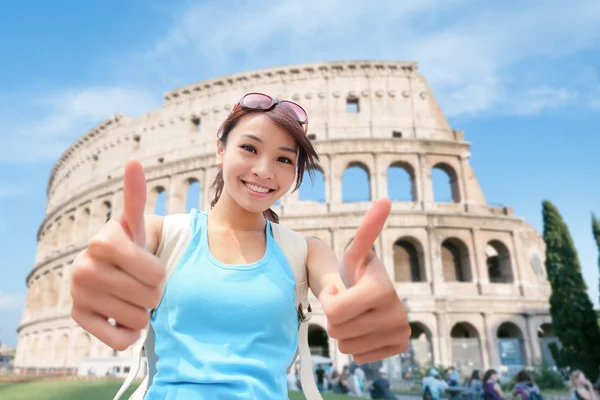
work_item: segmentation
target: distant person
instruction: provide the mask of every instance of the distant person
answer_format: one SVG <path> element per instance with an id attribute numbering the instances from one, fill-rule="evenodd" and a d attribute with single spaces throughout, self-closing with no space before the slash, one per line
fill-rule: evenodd
<path id="1" fill-rule="evenodd" d="M 590 382 L 585 376 L 583 372 L 579 370 L 576 370 L 571 373 L 570 392 L 570 400 L 596 400 L 597 398 L 593 386 Z"/>
<path id="2" fill-rule="evenodd" d="M 472 399 L 480 399 L 483 393 L 483 387 L 480 375 L 480 371 L 476 369 L 472 371 L 472 373 L 466 384 L 467 390 Z"/>
<path id="3" fill-rule="evenodd" d="M 391 392 L 390 383 L 387 377 L 387 372 L 383 369 L 379 369 L 379 376 L 373 382 L 370 387 L 370 394 L 372 399 L 395 399 L 395 395 Z"/>
<path id="4" fill-rule="evenodd" d="M 501 388 L 498 382 L 498 375 L 497 371 L 493 369 L 488 369 L 485 373 L 483 377 L 483 394 L 485 400 L 503 400 L 504 396 Z"/>
<path id="5" fill-rule="evenodd" d="M 448 384 L 441 377 L 439 373 L 435 368 L 431 368 L 429 372 L 429 376 L 425 377 L 422 382 L 423 400 L 438 400 L 442 398 L 442 392 L 448 388 Z"/>
<path id="6" fill-rule="evenodd" d="M 542 400 L 543 398 L 541 395 L 539 387 L 535 383 L 531 377 L 526 371 L 522 370 L 517 375 L 515 379 L 516 383 L 512 391 L 512 396 L 515 397 L 520 396 L 520 400 Z"/>
<path id="7" fill-rule="evenodd" d="M 316 376 L 316 382 L 319 392 L 323 392 L 325 389 L 325 376 L 326 372 L 321 364 L 319 364 L 315 372 Z"/>

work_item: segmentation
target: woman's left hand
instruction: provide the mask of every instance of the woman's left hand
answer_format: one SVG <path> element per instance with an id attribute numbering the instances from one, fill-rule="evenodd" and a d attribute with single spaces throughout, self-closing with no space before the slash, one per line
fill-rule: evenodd
<path id="1" fill-rule="evenodd" d="M 363 364 L 399 354 L 407 350 L 411 331 L 404 306 L 401 301 L 383 263 L 372 250 L 373 244 L 381 232 L 392 208 L 390 199 L 381 199 L 375 203 L 365 215 L 357 230 L 353 240 L 346 250 L 341 261 L 341 275 L 348 290 L 339 292 L 333 284 L 325 287 L 320 294 L 319 298 L 328 322 L 328 335 L 338 340 L 338 348 L 343 353 L 352 355 L 356 363 Z"/>

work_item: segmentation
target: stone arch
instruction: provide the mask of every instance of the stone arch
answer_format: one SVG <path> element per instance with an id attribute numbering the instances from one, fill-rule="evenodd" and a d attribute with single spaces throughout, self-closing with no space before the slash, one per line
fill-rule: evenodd
<path id="1" fill-rule="evenodd" d="M 481 341 L 479 332 L 475 326 L 470 323 L 465 321 L 455 323 L 450 332 L 452 351 L 452 361 L 456 368 L 460 371 L 462 376 L 469 376 L 473 369 L 483 369 L 483 359 L 481 351 Z"/>
<path id="2" fill-rule="evenodd" d="M 319 167 L 315 167 L 310 170 L 306 170 L 303 175 L 302 183 L 298 191 L 298 201 L 312 201 L 320 203 L 326 203 L 325 178 L 323 170 Z M 314 177 L 312 180 L 309 173 L 312 173 Z"/>
<path id="3" fill-rule="evenodd" d="M 452 166 L 443 162 L 441 162 L 434 165 L 431 172 L 432 177 L 434 200 L 436 202 L 453 202 L 457 203 L 460 202 L 460 195 L 458 174 Z M 449 188 L 449 192 L 444 190 L 444 188 Z"/>
<path id="4" fill-rule="evenodd" d="M 496 333 L 500 364 L 507 367 L 512 370 L 513 373 L 522 367 L 525 363 L 526 358 L 523 332 L 519 326 L 513 322 L 504 322 L 498 326 Z"/>
<path id="5" fill-rule="evenodd" d="M 42 343 L 39 354 L 42 355 L 43 359 L 38 361 L 41 361 L 41 365 L 48 367 L 54 366 L 55 361 L 52 352 L 52 337 L 50 333 L 47 333 Z"/>
<path id="6" fill-rule="evenodd" d="M 56 361 L 55 366 L 59 368 L 66 368 L 68 360 L 69 340 L 69 336 L 65 333 L 63 333 L 58 340 L 55 349 L 55 359 Z"/>
<path id="7" fill-rule="evenodd" d="M 387 180 L 388 196 L 393 201 L 417 201 L 417 189 L 414 169 L 412 165 L 406 162 L 400 161 L 396 161 L 389 166 L 386 173 Z"/>
<path id="8" fill-rule="evenodd" d="M 310 350 L 312 355 L 320 355 L 324 357 L 330 357 L 329 340 L 328 334 L 324 328 L 317 324 L 309 324 L 308 329 L 308 339 Z"/>
<path id="9" fill-rule="evenodd" d="M 91 212 L 89 207 L 85 207 L 80 210 L 76 219 L 76 227 L 75 229 L 77 238 L 85 240 L 89 232 L 91 216 Z"/>
<path id="10" fill-rule="evenodd" d="M 550 349 L 550 345 L 553 343 L 560 347 L 560 342 L 558 338 L 555 334 L 552 323 L 547 322 L 541 324 L 538 328 L 537 332 L 537 336 L 540 348 L 541 356 L 543 361 L 549 364 L 551 367 L 556 365 L 554 358 Z"/>
<path id="11" fill-rule="evenodd" d="M 89 334 L 85 332 L 81 332 L 76 336 L 73 350 L 74 356 L 74 360 L 73 360 L 75 364 L 80 364 L 81 360 L 89 357 L 90 353 L 91 339 Z"/>
<path id="12" fill-rule="evenodd" d="M 414 321 L 409 324 L 411 329 L 411 333 L 409 341 L 409 348 L 407 356 L 406 355 L 408 365 L 406 369 L 410 369 L 412 371 L 418 371 L 429 365 L 433 362 L 433 357 L 432 334 L 430 329 L 423 322 Z"/>
<path id="13" fill-rule="evenodd" d="M 395 281 L 398 282 L 426 282 L 424 255 L 423 247 L 419 241 L 412 237 L 401 237 L 394 242 L 393 247 L 393 254 Z"/>
<path id="14" fill-rule="evenodd" d="M 57 306 L 60 294 L 60 287 L 61 289 L 60 281 L 58 277 L 58 271 L 50 271 L 48 274 L 44 275 L 45 280 L 46 300 L 48 308 L 53 308 Z"/>
<path id="15" fill-rule="evenodd" d="M 201 193 L 201 185 L 199 180 L 193 177 L 185 179 L 185 183 L 187 187 L 186 192 L 186 196 L 185 211 L 190 212 L 193 208 L 201 210 L 201 200 L 202 202 Z"/>
<path id="16" fill-rule="evenodd" d="M 26 363 L 29 367 L 37 365 L 39 363 L 38 360 L 39 348 L 38 350 L 39 343 L 38 334 L 33 332 L 32 336 L 31 345 L 28 350 L 27 352 L 27 356 Z"/>
<path id="17" fill-rule="evenodd" d="M 71 213 L 66 219 L 64 226 L 63 231 L 61 235 L 62 236 L 60 242 L 61 246 L 67 246 L 73 244 L 73 233 L 75 226 L 75 216 Z"/>
<path id="18" fill-rule="evenodd" d="M 458 238 L 452 237 L 443 241 L 441 245 L 441 255 L 444 280 L 448 282 L 452 282 L 456 281 L 461 282 L 471 282 L 473 279 L 469 253 L 468 248 L 464 242 Z"/>
<path id="19" fill-rule="evenodd" d="M 112 218 L 113 206 L 111 202 L 107 200 L 105 200 L 102 204 L 101 210 L 101 214 L 103 217 L 103 224 L 107 222 Z"/>
<path id="20" fill-rule="evenodd" d="M 160 186 L 156 186 L 151 190 L 149 202 L 148 202 L 152 207 L 152 212 L 157 215 L 165 216 L 167 212 L 167 191 L 163 186 L 159 185 Z"/>
<path id="21" fill-rule="evenodd" d="M 512 283 L 514 279 L 513 276 L 513 271 L 510 252 L 505 244 L 498 240 L 492 240 L 488 242 L 485 250 L 487 269 L 490 283 Z"/>
<path id="22" fill-rule="evenodd" d="M 352 202 L 369 201 L 371 200 L 370 177 L 369 168 L 364 163 L 357 161 L 349 163 L 342 175 L 342 202 Z"/>

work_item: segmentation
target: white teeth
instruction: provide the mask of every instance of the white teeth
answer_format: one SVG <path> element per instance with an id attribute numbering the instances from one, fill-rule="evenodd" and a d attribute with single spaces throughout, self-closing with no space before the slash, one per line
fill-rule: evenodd
<path id="1" fill-rule="evenodd" d="M 271 190 L 269 189 L 260 187 L 247 183 L 245 183 L 247 187 L 248 187 L 254 191 L 263 193 L 267 193 Z"/>

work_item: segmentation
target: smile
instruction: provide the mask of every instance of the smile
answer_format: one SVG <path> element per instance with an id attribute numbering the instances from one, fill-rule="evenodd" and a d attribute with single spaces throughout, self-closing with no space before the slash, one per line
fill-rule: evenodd
<path id="1" fill-rule="evenodd" d="M 247 187 L 253 191 L 259 193 L 265 193 L 263 194 L 269 193 L 274 191 L 274 189 L 272 189 L 260 186 L 243 181 L 242 181 L 246 187 Z"/>

